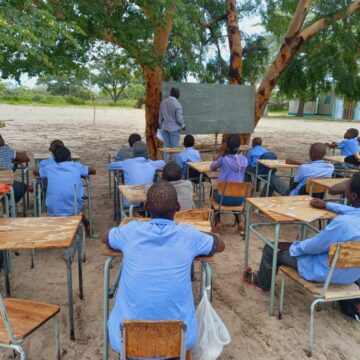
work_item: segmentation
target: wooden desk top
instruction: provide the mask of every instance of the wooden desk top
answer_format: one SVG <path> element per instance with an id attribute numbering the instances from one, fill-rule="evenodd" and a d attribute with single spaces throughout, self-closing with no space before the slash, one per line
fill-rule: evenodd
<path id="1" fill-rule="evenodd" d="M 51 153 L 49 152 L 47 153 L 34 153 L 34 160 L 36 161 L 40 161 L 46 159 L 48 159 L 51 155 Z M 71 156 L 72 160 L 76 161 L 80 160 L 80 156 L 74 153 L 71 153 Z"/>
<path id="2" fill-rule="evenodd" d="M 298 220 L 306 222 L 310 222 L 316 219 L 330 219 L 335 218 L 336 214 L 327 210 L 323 210 L 314 208 L 309 205 L 312 197 L 305 195 L 303 196 L 285 196 L 271 197 L 251 198 L 247 198 L 246 201 L 251 204 L 269 217 L 273 221 L 281 223 L 292 222 Z M 293 216 L 288 216 L 284 214 L 290 214 Z"/>
<path id="3" fill-rule="evenodd" d="M 345 156 L 338 155 L 334 155 L 332 156 L 326 156 L 325 155 L 324 160 L 335 163 L 344 163 L 345 157 Z"/>
<path id="4" fill-rule="evenodd" d="M 118 186 L 119 190 L 127 200 L 131 203 L 141 202 L 145 202 L 146 200 L 145 185 L 120 185 Z"/>
<path id="5" fill-rule="evenodd" d="M 210 163 L 211 165 L 212 161 L 203 161 L 201 162 L 188 162 L 187 165 L 195 170 L 196 170 L 201 173 L 213 172 L 212 171 L 210 168 Z"/>
<path id="6" fill-rule="evenodd" d="M 279 169 L 284 168 L 291 169 L 295 169 L 299 167 L 298 165 L 288 164 L 287 165 L 285 160 L 271 160 L 259 159 L 258 162 L 267 167 L 271 169 Z"/>
<path id="7" fill-rule="evenodd" d="M 183 151 L 185 149 L 182 147 L 179 147 L 175 148 L 160 148 L 158 149 L 160 152 L 172 154 L 175 153 L 179 153 Z"/>
<path id="8" fill-rule="evenodd" d="M 81 221 L 81 216 L 74 216 L 70 217 L 45 217 L 23 218 L 0 218 L 0 250 L 44 249 L 61 248 L 67 248 L 73 245 L 78 227 Z"/>
<path id="9" fill-rule="evenodd" d="M 181 224 L 187 224 L 195 226 L 198 230 L 205 232 L 211 232 L 211 228 L 210 223 L 209 221 L 196 221 L 182 220 L 178 222 Z M 103 255 L 108 256 L 120 257 L 123 254 L 119 251 L 108 248 L 105 244 L 105 246 L 103 250 Z M 127 224 L 132 221 L 148 221 L 151 219 L 147 218 L 143 218 L 125 217 L 121 222 L 120 226 L 123 226 Z M 204 262 L 214 262 L 214 256 L 210 257 L 202 256 L 203 257 L 198 257 L 194 260 Z"/>
<path id="10" fill-rule="evenodd" d="M 0 170 L 0 183 L 2 183 L 8 185 L 13 185 L 14 177 L 14 172 L 11 170 Z"/>
<path id="11" fill-rule="evenodd" d="M 325 187 L 326 188 L 330 188 L 335 185 L 343 183 L 349 181 L 349 179 L 347 178 L 311 178 L 313 179 L 309 179 L 308 181 L 317 185 L 320 185 Z"/>

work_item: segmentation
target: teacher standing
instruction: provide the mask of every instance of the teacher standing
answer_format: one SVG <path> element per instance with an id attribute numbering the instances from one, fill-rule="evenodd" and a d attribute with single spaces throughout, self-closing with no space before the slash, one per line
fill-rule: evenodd
<path id="1" fill-rule="evenodd" d="M 180 96 L 180 89 L 172 87 L 170 91 L 170 96 L 163 100 L 160 105 L 159 122 L 160 127 L 164 141 L 164 148 L 174 148 L 179 147 L 180 137 L 180 129 L 184 129 L 185 127 L 183 116 L 182 106 L 178 100 Z"/>

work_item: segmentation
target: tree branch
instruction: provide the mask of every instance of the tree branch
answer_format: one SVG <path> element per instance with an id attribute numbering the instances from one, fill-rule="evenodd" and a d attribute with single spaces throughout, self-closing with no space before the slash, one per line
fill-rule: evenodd
<path id="1" fill-rule="evenodd" d="M 299 0 L 298 4 L 291 23 L 289 27 L 285 38 L 292 38 L 296 36 L 300 32 L 304 22 L 307 15 L 312 1 L 310 0 Z"/>
<path id="2" fill-rule="evenodd" d="M 205 28 L 211 29 L 212 28 L 218 23 L 227 19 L 227 14 L 223 14 L 216 17 L 207 23 L 201 23 L 200 21 L 201 26 Z"/>
<path id="3" fill-rule="evenodd" d="M 360 0 L 356 0 L 348 6 L 344 12 L 338 12 L 332 16 L 325 17 L 317 21 L 305 29 L 300 33 L 300 37 L 305 41 L 307 41 L 320 32 L 325 28 L 337 21 L 346 19 L 352 15 L 358 10 L 360 9 Z"/>

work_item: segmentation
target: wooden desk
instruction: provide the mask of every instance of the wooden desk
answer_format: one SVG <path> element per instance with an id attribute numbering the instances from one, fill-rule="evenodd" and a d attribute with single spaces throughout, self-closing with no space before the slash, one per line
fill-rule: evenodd
<path id="1" fill-rule="evenodd" d="M 273 249 L 273 260 L 270 297 L 269 315 L 273 315 L 275 291 L 275 283 L 280 226 L 283 224 L 299 225 L 300 229 L 300 240 L 306 239 L 309 230 L 316 233 L 319 231 L 309 223 L 304 221 L 300 221 L 293 217 L 287 216 L 288 212 L 295 213 L 300 213 L 302 218 L 308 216 L 313 219 L 318 215 L 318 219 L 327 220 L 334 218 L 336 214 L 327 210 L 314 209 L 310 206 L 311 196 L 278 196 L 280 197 L 262 198 L 246 198 L 246 219 L 244 265 L 246 269 L 249 265 L 249 250 L 250 234 L 253 233 L 260 239 Z M 250 224 L 252 208 L 256 208 L 266 215 L 273 222 Z M 272 240 L 269 236 L 260 232 L 260 228 L 268 229 L 274 227 L 274 236 Z M 285 206 L 286 211 L 283 211 Z"/>
<path id="2" fill-rule="evenodd" d="M 108 360 L 108 334 L 107 323 L 109 315 L 109 301 L 115 294 L 120 280 L 122 267 L 122 263 L 121 263 L 118 271 L 111 288 L 110 287 L 110 271 L 112 263 L 115 258 L 123 257 L 120 251 L 113 250 L 105 246 L 103 249 L 103 255 L 107 257 L 104 267 L 104 280 L 103 303 L 104 310 L 103 315 L 103 360 Z M 194 260 L 201 263 L 201 271 L 200 300 L 205 290 L 207 292 L 209 299 L 211 299 L 212 269 L 212 264 L 214 261 L 214 256 L 210 257 L 198 257 Z M 209 221 L 197 221 L 192 224 L 200 230 L 203 231 L 210 231 L 211 227 Z M 124 218 L 120 225 L 123 226 L 132 221 L 149 221 L 149 218 Z M 179 221 L 179 223 L 184 223 L 191 224 L 191 221 Z"/>
<path id="3" fill-rule="evenodd" d="M 14 176 L 14 172 L 11 170 L 6 170 L 0 169 L 0 183 L 2 183 L 10 186 L 11 190 L 9 194 L 9 198 L 8 196 L 2 196 L 0 200 L 4 200 L 4 213 L 6 217 L 10 216 L 15 217 L 16 215 L 16 206 L 14 193 L 13 188 Z"/>
<path id="4" fill-rule="evenodd" d="M 338 155 L 334 155 L 332 156 L 326 156 L 325 155 L 324 160 L 334 163 L 344 163 L 345 157 L 345 156 Z"/>
<path id="5" fill-rule="evenodd" d="M 134 206 L 138 203 L 142 203 L 146 201 L 145 185 L 119 185 L 118 188 L 119 192 L 120 214 L 121 219 L 125 219 L 127 217 L 126 216 L 123 203 L 124 198 L 127 199 L 130 204 L 129 209 L 129 216 L 133 218 L 133 214 Z"/>
<path id="6" fill-rule="evenodd" d="M 38 163 L 42 160 L 48 159 L 48 158 L 52 156 L 53 155 L 49 152 L 45 153 L 34 153 L 34 157 L 35 165 L 38 166 Z M 71 159 L 74 161 L 78 161 L 80 160 L 80 156 L 75 153 L 71 153 Z"/>
<path id="7" fill-rule="evenodd" d="M 65 253 L 67 264 L 67 276 L 69 315 L 70 339 L 75 341 L 73 298 L 72 277 L 72 265 L 76 252 L 78 252 L 79 284 L 79 293 L 80 299 L 83 299 L 82 268 L 81 254 L 82 250 L 82 239 L 77 233 L 81 220 L 81 216 L 74 216 L 70 217 L 52 217 L 30 218 L 0 218 L 0 250 L 6 251 L 4 268 L 8 269 L 9 250 L 47 249 L 65 249 Z M 7 294 L 10 296 L 10 287 L 7 283 Z"/>
<path id="8" fill-rule="evenodd" d="M 163 159 L 166 163 L 169 162 L 171 153 L 172 154 L 176 154 L 180 153 L 185 149 L 182 147 L 179 147 L 175 148 L 159 148 L 158 150 L 162 153 Z"/>
<path id="9" fill-rule="evenodd" d="M 299 166 L 298 165 L 286 164 L 286 160 L 266 160 L 260 159 L 257 161 L 255 173 L 254 190 L 254 196 L 255 194 L 258 186 L 258 182 L 259 180 L 263 181 L 266 185 L 266 198 L 267 196 L 268 198 L 271 181 L 271 177 L 275 169 L 289 169 L 291 174 L 286 177 L 291 177 L 293 173 L 293 170 L 298 168 Z M 259 175 L 259 164 L 260 164 L 270 169 L 267 175 Z"/>
<path id="10" fill-rule="evenodd" d="M 346 178 L 312 178 L 307 181 L 310 183 L 310 191 L 309 195 L 312 196 L 312 194 L 316 186 L 319 186 L 324 188 L 325 192 L 324 198 L 326 198 L 328 194 L 328 190 L 334 186 L 340 184 L 345 183 L 350 180 Z"/>

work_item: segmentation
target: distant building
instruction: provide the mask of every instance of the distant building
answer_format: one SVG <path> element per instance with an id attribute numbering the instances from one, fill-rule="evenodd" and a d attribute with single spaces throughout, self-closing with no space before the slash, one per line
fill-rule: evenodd
<path id="1" fill-rule="evenodd" d="M 356 121 L 360 121 L 360 102 L 345 102 L 344 99 L 337 97 L 334 93 L 330 93 L 325 95 L 319 96 L 316 101 L 310 102 L 305 102 L 304 112 L 304 116 L 324 116 L 331 117 L 334 119 L 352 119 Z M 298 108 L 299 104 L 299 100 L 291 100 L 289 103 L 288 115 L 296 115 Z"/>

